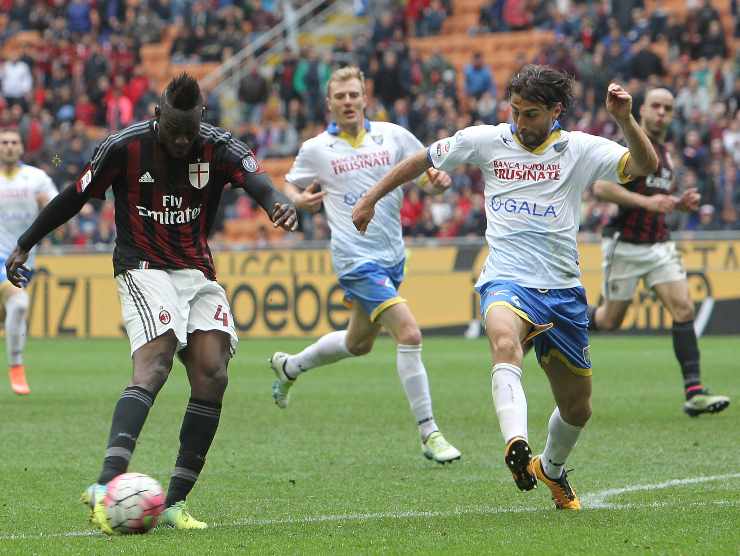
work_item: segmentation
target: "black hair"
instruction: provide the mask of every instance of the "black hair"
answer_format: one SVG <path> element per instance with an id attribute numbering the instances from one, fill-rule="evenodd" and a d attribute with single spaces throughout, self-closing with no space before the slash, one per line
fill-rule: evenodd
<path id="1" fill-rule="evenodd" d="M 202 104 L 202 98 L 200 88 L 196 79 L 188 73 L 184 72 L 171 80 L 164 91 L 163 100 L 172 107 L 176 109 L 185 111 L 194 109 Z"/>
<path id="2" fill-rule="evenodd" d="M 511 80 L 507 88 L 507 98 L 511 98 L 512 94 L 517 94 L 526 100 L 543 104 L 549 109 L 559 102 L 562 107 L 562 111 L 566 112 L 573 100 L 573 77 L 552 67 L 541 65 L 528 64 L 523 67 Z"/>

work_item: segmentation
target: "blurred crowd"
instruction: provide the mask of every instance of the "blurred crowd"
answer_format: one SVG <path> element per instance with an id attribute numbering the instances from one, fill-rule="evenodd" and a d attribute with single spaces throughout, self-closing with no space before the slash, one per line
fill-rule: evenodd
<path id="1" fill-rule="evenodd" d="M 60 188 L 74 179 L 99 139 L 90 129 L 114 130 L 151 115 L 159 93 L 141 67 L 140 46 L 166 40 L 173 63 L 221 62 L 282 19 L 286 0 L 0 0 L 0 44 L 23 30 L 39 30 L 43 40 L 0 62 L 0 126 L 18 126 L 24 138 L 28 162 L 44 168 Z M 676 117 L 670 131 L 670 148 L 680 188 L 697 186 L 703 198 L 700 212 L 674 218 L 673 227 L 685 230 L 740 230 L 740 110 L 740 52 L 731 52 L 732 37 L 726 35 L 711 0 L 694 0 L 685 20 L 656 2 L 653 11 L 646 11 L 641 0 L 584 1 L 562 0 L 491 0 L 481 7 L 478 21 L 467 31 L 472 35 L 538 28 L 554 33 L 555 41 L 531 59 L 521 54 L 516 63 L 547 63 L 577 76 L 577 101 L 561 122 L 564 127 L 618 139 L 618 130 L 602 108 L 606 87 L 611 80 L 621 81 L 634 96 L 636 110 L 648 86 L 665 85 L 676 94 Z M 425 144 L 469 125 L 508 121 L 510 108 L 495 78 L 502 69 L 487 65 L 480 53 L 470 52 L 470 62 L 458 71 L 441 49 L 425 59 L 410 46 L 409 37 L 438 35 L 455 6 L 451 0 L 379 0 L 354 3 L 370 24 L 361 32 L 339 37 L 330 49 L 304 48 L 297 52 L 286 50 L 274 64 L 248 64 L 234 84 L 208 96 L 208 120 L 231 129 L 263 158 L 293 157 L 302 141 L 319 133 L 326 126 L 325 89 L 332 68 L 349 63 L 360 65 L 368 79 L 369 103 L 366 115 L 372 120 L 390 120 L 409 129 Z M 478 169 L 461 167 L 453 173 L 453 188 L 443 196 L 430 197 L 414 186 L 407 187 L 402 212 L 403 228 L 408 235 L 430 237 L 478 236 L 485 228 L 482 178 Z M 79 217 L 51 237 L 51 243 L 109 243 L 115 234 L 110 203 L 86 207 Z M 615 209 L 587 194 L 583 204 L 582 231 L 599 232 Z M 220 219 L 250 218 L 255 207 L 243 196 L 228 194 Z M 329 233 L 324 216 L 305 214 L 303 236 L 307 239 L 325 239 Z M 732 0 L 734 36 L 740 36 L 736 0 Z M 291 2 L 293 9 L 306 2 Z"/>

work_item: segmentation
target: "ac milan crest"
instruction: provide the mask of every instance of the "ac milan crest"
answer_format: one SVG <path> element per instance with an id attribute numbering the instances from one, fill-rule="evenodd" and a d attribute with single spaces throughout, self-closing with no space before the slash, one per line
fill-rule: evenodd
<path id="1" fill-rule="evenodd" d="M 248 172 L 252 173 L 257 172 L 259 166 L 255 158 L 251 155 L 248 155 L 242 159 L 242 165 L 244 169 Z"/>
<path id="2" fill-rule="evenodd" d="M 188 166 L 188 174 L 191 185 L 197 189 L 201 189 L 207 185 L 209 178 L 209 162 L 199 162 L 197 163 L 190 163 Z"/>
<path id="3" fill-rule="evenodd" d="M 171 316 L 170 314 L 167 310 L 163 309 L 159 311 L 159 319 L 162 324 L 166 325 L 170 323 L 171 321 Z"/>

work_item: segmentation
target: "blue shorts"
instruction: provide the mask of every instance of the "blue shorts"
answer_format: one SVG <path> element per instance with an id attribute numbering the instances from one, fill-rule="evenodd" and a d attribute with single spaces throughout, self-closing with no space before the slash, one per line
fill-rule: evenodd
<path id="1" fill-rule="evenodd" d="M 501 305 L 506 306 L 522 318 L 535 326 L 524 342 L 533 339 L 538 362 L 546 367 L 551 357 L 556 357 L 574 373 L 585 376 L 591 376 L 591 364 L 589 350 L 587 303 L 584 287 L 543 290 L 522 287 L 507 281 L 491 281 L 476 289 L 481 297 L 481 312 L 484 323 L 488 311 L 492 306 Z"/>
<path id="2" fill-rule="evenodd" d="M 404 270 L 405 260 L 396 265 L 391 267 L 382 267 L 375 263 L 366 263 L 356 268 L 352 271 L 339 277 L 338 281 L 345 294 L 345 302 L 351 305 L 356 299 L 370 318 L 373 323 L 384 310 L 396 304 L 407 301 L 399 296 L 398 289 L 404 277 Z"/>

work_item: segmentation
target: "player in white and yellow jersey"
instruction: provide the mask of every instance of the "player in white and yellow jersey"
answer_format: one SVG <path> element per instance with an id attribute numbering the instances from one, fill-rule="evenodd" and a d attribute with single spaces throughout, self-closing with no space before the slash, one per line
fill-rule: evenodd
<path id="1" fill-rule="evenodd" d="M 364 114 L 366 103 L 364 77 L 358 68 L 346 67 L 334 72 L 328 83 L 327 102 L 333 121 L 324 132 L 304 143 L 286 179 L 286 192 L 299 208 L 316 211 L 323 202 L 331 232 L 331 250 L 334 268 L 352 311 L 347 329 L 329 333 L 294 356 L 278 351 L 269 360 L 277 378 L 273 386 L 273 397 L 278 407 L 287 408 L 289 390 L 302 372 L 346 358 L 369 353 L 381 328 L 385 328 L 397 342 L 397 370 L 419 430 L 423 453 L 428 459 L 443 463 L 459 459 L 462 454 L 441 435 L 434 418 L 427 375 L 421 356 L 421 333 L 412 312 L 398 291 L 404 275 L 405 252 L 400 221 L 402 191 L 397 191 L 379 203 L 377 223 L 363 236 L 352 225 L 352 207 L 391 167 L 423 146 L 409 131 L 391 123 L 366 121 Z M 430 169 L 427 178 L 432 188 L 441 190 L 449 187 L 451 180 L 445 172 Z"/>
<path id="2" fill-rule="evenodd" d="M 5 272 L 5 261 L 15 248 L 18 238 L 34 220 L 40 210 L 57 194 L 57 190 L 49 176 L 40 169 L 20 163 L 23 152 L 22 138 L 16 129 L 1 129 L 0 134 L 0 314 L 4 312 L 4 323 L 10 383 L 14 392 L 21 395 L 30 394 L 30 389 L 26 379 L 23 361 L 23 352 L 26 336 L 26 324 L 29 301 L 28 295 L 23 289 L 13 286 L 7 279 Z M 26 267 L 32 268 L 33 262 L 32 254 Z"/>
<path id="3" fill-rule="evenodd" d="M 558 509 L 580 509 L 580 502 L 568 480 L 563 466 L 591 412 L 591 367 L 588 351 L 586 291 L 580 286 L 576 235 L 579 226 L 582 191 L 597 179 L 622 182 L 654 172 L 659 162 L 649 140 L 631 115 L 632 98 L 618 85 L 610 84 L 605 107 L 621 128 L 629 149 L 605 139 L 578 132 L 562 131 L 557 119 L 568 107 L 572 98 L 572 78 L 550 67 L 527 65 L 515 76 L 508 87 L 513 123 L 467 128 L 422 150 L 397 165 L 356 204 L 352 218 L 358 230 L 366 230 L 374 212 L 376 203 L 389 192 L 431 167 L 449 170 L 462 163 L 476 164 L 484 175 L 489 255 L 476 287 L 481 297 L 481 310 L 492 351 L 492 395 L 505 445 L 505 460 L 520 490 L 532 490 L 539 480 L 548 486 Z M 547 442 L 543 454 L 533 457 L 528 443 L 527 404 L 521 382 L 523 346 L 532 339 L 538 360 L 548 376 L 557 406 L 549 421 Z"/>

